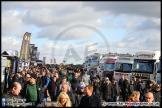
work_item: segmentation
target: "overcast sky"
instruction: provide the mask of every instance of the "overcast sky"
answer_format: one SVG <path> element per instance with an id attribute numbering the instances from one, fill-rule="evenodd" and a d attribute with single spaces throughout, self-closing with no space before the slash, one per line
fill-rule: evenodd
<path id="1" fill-rule="evenodd" d="M 103 53 L 113 52 L 114 53 L 127 53 L 134 54 L 140 50 L 160 50 L 160 43 L 161 45 L 160 36 L 161 36 L 160 29 L 161 25 L 160 8 L 160 2 L 2 2 L 1 10 L 2 28 L 2 51 L 12 50 L 12 51 L 16 50 L 20 52 L 23 36 L 27 32 L 31 33 L 31 38 L 30 43 L 38 47 L 38 52 L 40 52 L 40 56 L 38 57 L 42 60 L 46 56 L 46 63 L 50 63 L 50 59 L 55 57 L 57 63 L 61 63 L 65 58 L 67 63 L 79 64 L 83 63 L 85 55 L 86 47 L 92 53 L 96 52 Z M 76 57 L 74 58 L 70 58 L 72 54 Z M 76 52 L 75 54 L 72 52 Z M 86 46 L 91 45 L 88 47 Z"/>

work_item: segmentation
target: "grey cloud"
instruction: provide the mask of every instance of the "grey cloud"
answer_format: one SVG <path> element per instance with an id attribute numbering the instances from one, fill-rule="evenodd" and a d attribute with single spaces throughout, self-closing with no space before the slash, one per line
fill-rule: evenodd
<path id="1" fill-rule="evenodd" d="M 94 32 L 93 31 L 86 28 L 78 28 L 70 29 L 68 30 L 68 27 L 60 27 L 58 30 L 58 27 L 54 26 L 50 26 L 52 27 L 47 27 L 42 30 L 43 31 L 38 32 L 37 38 L 48 38 L 49 40 L 53 40 L 53 42 L 56 38 L 57 37 L 58 39 L 58 35 L 60 35 L 60 33 L 64 33 L 61 35 L 61 37 L 59 37 L 59 41 L 75 40 L 89 38 L 87 37 L 92 37 Z M 62 32 L 66 29 L 67 30 L 66 32 Z"/>
<path id="2" fill-rule="evenodd" d="M 147 19 L 141 22 L 140 25 L 135 28 L 135 30 L 140 31 L 144 30 L 155 29 L 160 30 L 160 25 L 158 25 L 150 19 L 147 18 Z"/>
<path id="3" fill-rule="evenodd" d="M 132 14 L 150 17 L 158 17 L 159 19 L 160 15 L 160 2 L 140 2 L 142 1 L 137 2 L 131 1 L 133 2 L 84 2 L 83 5 L 85 7 L 91 7 L 95 9 L 97 11 L 106 11 L 116 15 L 123 14 Z"/>

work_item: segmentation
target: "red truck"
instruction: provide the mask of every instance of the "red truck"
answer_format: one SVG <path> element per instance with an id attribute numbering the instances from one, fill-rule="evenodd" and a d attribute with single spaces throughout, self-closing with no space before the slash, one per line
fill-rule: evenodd
<path id="1" fill-rule="evenodd" d="M 108 77 L 110 81 L 111 81 L 114 75 L 115 59 L 116 61 L 117 57 L 118 56 L 114 57 L 111 57 L 107 60 L 105 62 L 103 66 L 103 69 L 102 78 L 107 77 Z"/>

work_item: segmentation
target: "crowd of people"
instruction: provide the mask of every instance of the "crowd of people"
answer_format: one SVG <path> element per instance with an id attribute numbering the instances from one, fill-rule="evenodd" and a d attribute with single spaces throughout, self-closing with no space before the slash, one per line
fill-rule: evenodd
<path id="1" fill-rule="evenodd" d="M 49 97 L 53 103 L 52 106 L 55 107 L 87 107 L 85 106 L 92 107 L 103 107 L 102 102 L 119 102 L 119 98 L 123 97 L 122 98 L 122 102 L 161 102 L 161 85 L 157 84 L 152 80 L 144 81 L 140 78 L 135 77 L 129 82 L 127 77 L 121 76 L 121 78 L 118 82 L 114 77 L 111 82 L 107 76 L 102 80 L 96 75 L 95 77 L 87 74 L 87 72 L 83 69 L 74 69 L 73 72 L 69 71 L 65 68 L 56 68 L 58 67 L 53 68 L 39 67 L 30 66 L 29 70 L 24 68 L 24 69 L 15 73 L 11 71 L 7 80 L 3 88 L 2 95 L 3 98 L 8 98 L 15 99 L 13 98 L 22 99 L 26 99 L 26 102 L 31 102 L 33 107 L 39 106 L 44 107 L 48 107 L 47 103 Z"/>

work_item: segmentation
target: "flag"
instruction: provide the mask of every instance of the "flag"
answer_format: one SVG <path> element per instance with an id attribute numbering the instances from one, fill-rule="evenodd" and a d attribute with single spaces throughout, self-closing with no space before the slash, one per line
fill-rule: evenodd
<path id="1" fill-rule="evenodd" d="M 43 61 L 45 64 L 46 58 L 46 57 L 43 57 Z"/>
<path id="2" fill-rule="evenodd" d="M 50 63 L 52 64 L 52 59 L 50 59 Z"/>
<path id="3" fill-rule="evenodd" d="M 56 59 L 54 57 L 54 64 L 56 64 Z"/>
<path id="4" fill-rule="evenodd" d="M 43 62 L 42 66 L 45 67 L 45 65 L 46 57 L 43 57 Z"/>

